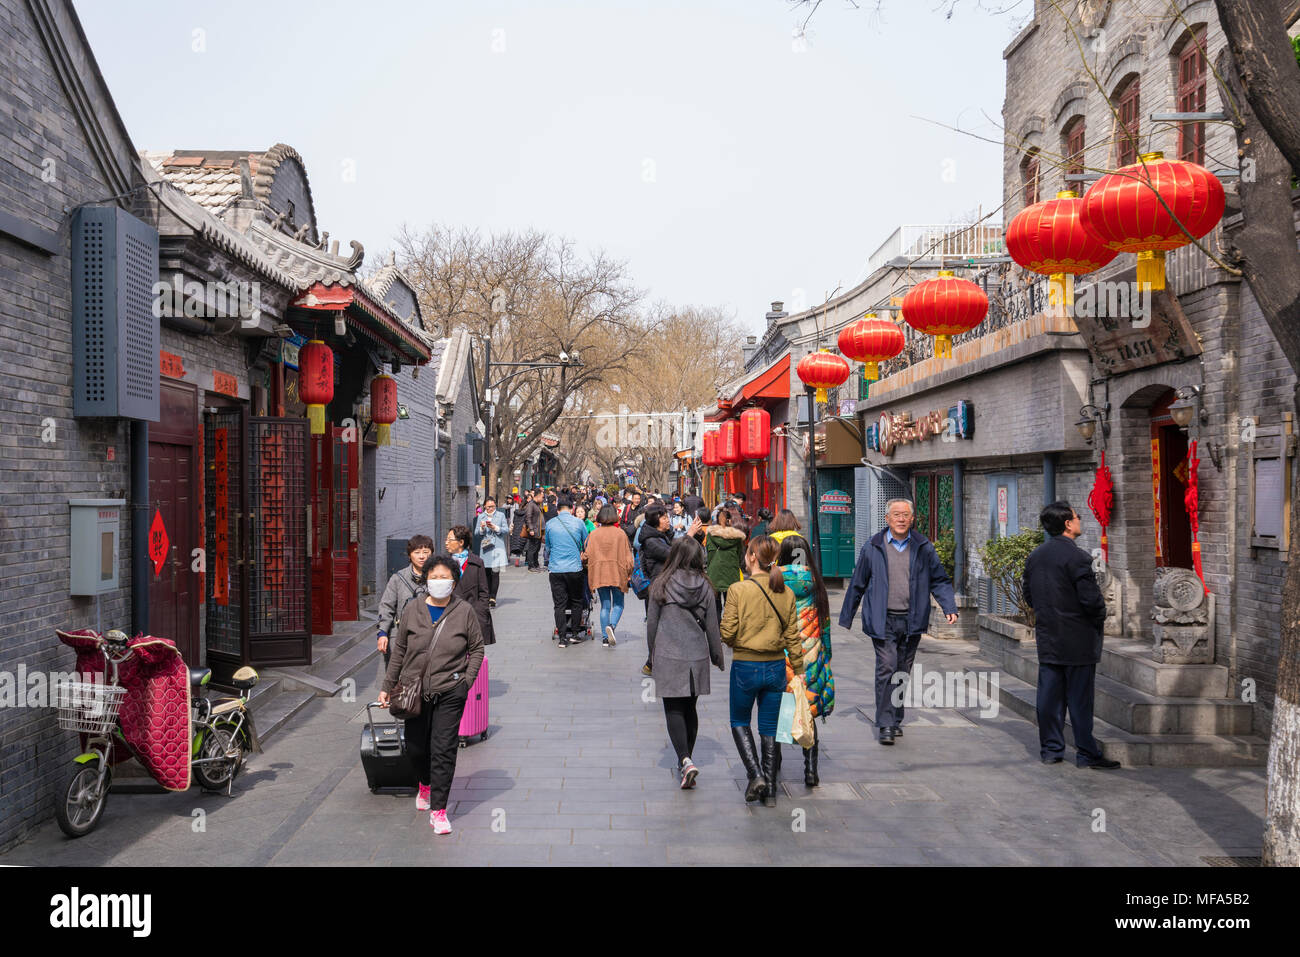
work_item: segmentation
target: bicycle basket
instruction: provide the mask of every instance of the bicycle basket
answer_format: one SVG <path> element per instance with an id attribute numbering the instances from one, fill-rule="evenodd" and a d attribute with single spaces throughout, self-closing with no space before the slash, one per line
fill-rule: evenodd
<path id="1" fill-rule="evenodd" d="M 55 706 L 58 712 L 58 724 L 61 729 L 96 735 L 106 735 L 117 718 L 127 689 L 123 686 L 80 681 L 59 682 L 55 689 Z"/>

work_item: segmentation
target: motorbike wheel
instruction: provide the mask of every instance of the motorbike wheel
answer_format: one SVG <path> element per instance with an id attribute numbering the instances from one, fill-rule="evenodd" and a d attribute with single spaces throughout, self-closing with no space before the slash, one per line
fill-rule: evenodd
<path id="1" fill-rule="evenodd" d="M 100 821 L 106 804 L 111 777 L 111 769 L 106 773 L 102 788 L 99 787 L 100 759 L 97 757 L 83 764 L 74 764 L 72 768 L 66 771 L 61 786 L 57 792 L 55 812 L 59 827 L 68 837 L 77 838 L 90 833 Z"/>
<path id="2" fill-rule="evenodd" d="M 202 788 L 213 791 L 225 791 L 238 773 L 244 759 L 244 747 L 233 740 L 228 727 L 218 725 L 207 734 L 197 757 L 208 759 L 220 758 L 225 760 L 210 761 L 193 765 L 194 776 Z M 238 752 L 234 757 L 225 757 L 232 749 Z"/>

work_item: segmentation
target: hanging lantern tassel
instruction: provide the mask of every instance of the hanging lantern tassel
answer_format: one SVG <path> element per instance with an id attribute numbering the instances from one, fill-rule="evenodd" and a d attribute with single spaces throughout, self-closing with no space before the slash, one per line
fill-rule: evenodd
<path id="1" fill-rule="evenodd" d="M 310 433 L 313 435 L 323 435 L 325 431 L 325 405 L 314 404 L 307 407 L 307 411 L 310 427 Z"/>
<path id="2" fill-rule="evenodd" d="M 866 361 L 863 365 L 863 379 L 868 382 L 879 380 L 879 372 L 878 363 L 874 361 Z"/>
<path id="3" fill-rule="evenodd" d="M 1074 275 L 1067 273 L 1054 273 L 1049 276 L 1049 304 L 1058 307 L 1071 307 L 1074 303 Z"/>
<path id="4" fill-rule="evenodd" d="M 822 405 L 828 401 L 828 390 L 825 388 L 817 387 L 815 393 L 815 402 Z"/>
<path id="5" fill-rule="evenodd" d="M 391 425 L 382 423 L 377 426 L 377 445 L 382 446 L 387 446 L 391 444 Z"/>
<path id="6" fill-rule="evenodd" d="M 1140 287 L 1155 290 L 1163 290 L 1165 286 L 1165 265 L 1166 255 L 1164 251 L 1158 250 L 1147 250 L 1138 253 L 1136 259 L 1136 280 Z"/>
<path id="7" fill-rule="evenodd" d="M 934 356 L 937 358 L 952 358 L 952 349 L 951 336 L 941 334 L 934 337 Z"/>

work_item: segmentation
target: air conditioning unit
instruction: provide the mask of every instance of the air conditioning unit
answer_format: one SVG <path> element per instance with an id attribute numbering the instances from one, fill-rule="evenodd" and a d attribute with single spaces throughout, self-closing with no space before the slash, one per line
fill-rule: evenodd
<path id="1" fill-rule="evenodd" d="M 74 373 L 74 415 L 78 417 L 120 417 L 155 422 L 159 420 L 159 320 L 154 314 L 155 286 L 159 278 L 158 231 L 117 207 L 84 207 L 75 212 L 72 231 L 72 274 Z"/>
<path id="2" fill-rule="evenodd" d="M 456 448 L 456 465 L 457 487 L 469 487 L 473 485 L 473 474 L 474 470 L 471 455 L 471 450 L 469 444 L 459 444 Z"/>

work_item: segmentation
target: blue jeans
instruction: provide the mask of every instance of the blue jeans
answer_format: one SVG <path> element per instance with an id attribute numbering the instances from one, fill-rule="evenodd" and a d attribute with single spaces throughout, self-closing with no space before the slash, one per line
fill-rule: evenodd
<path id="1" fill-rule="evenodd" d="M 731 727 L 749 727 L 754 703 L 758 701 L 758 726 L 760 737 L 774 737 L 776 733 L 782 696 L 787 684 L 785 658 L 768 662 L 732 661 L 730 677 L 730 699 Z"/>
<path id="2" fill-rule="evenodd" d="M 620 588 L 613 586 L 604 586 L 597 589 L 600 602 L 600 623 L 602 636 L 607 626 L 612 626 L 616 628 L 623 612 L 624 607 L 625 595 Z"/>

